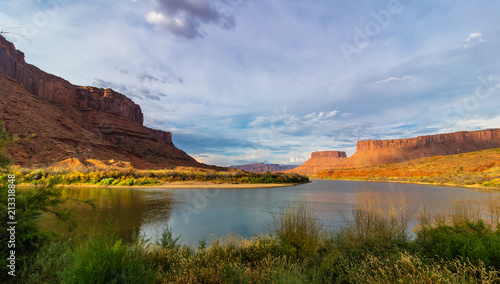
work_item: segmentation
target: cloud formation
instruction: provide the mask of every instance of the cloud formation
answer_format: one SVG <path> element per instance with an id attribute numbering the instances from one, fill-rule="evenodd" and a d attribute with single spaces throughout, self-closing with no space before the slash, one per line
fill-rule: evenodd
<path id="1" fill-rule="evenodd" d="M 235 20 L 233 14 L 227 14 L 221 11 L 207 0 L 154 0 L 158 7 L 153 11 L 148 13 L 144 16 L 148 22 L 155 25 L 158 29 L 166 31 L 172 36 L 190 39 L 204 36 L 204 32 L 201 28 L 201 24 L 213 24 L 224 29 L 231 29 L 235 27 Z"/>
<path id="2" fill-rule="evenodd" d="M 386 79 L 377 81 L 375 84 L 377 85 L 381 85 L 386 84 L 393 81 L 402 81 L 409 80 L 413 81 L 417 78 L 414 76 L 410 76 L 406 75 L 408 76 L 398 77 L 390 77 Z"/>
<path id="3" fill-rule="evenodd" d="M 465 41 L 464 48 L 468 48 L 472 46 L 477 44 L 486 42 L 483 38 L 481 33 L 473 33 L 469 34 Z"/>

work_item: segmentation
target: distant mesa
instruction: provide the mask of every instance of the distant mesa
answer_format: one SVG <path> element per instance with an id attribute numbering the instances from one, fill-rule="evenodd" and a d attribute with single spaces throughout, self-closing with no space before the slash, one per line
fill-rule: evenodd
<path id="1" fill-rule="evenodd" d="M 301 165 L 294 169 L 285 172 L 290 172 L 307 175 L 314 175 L 319 171 L 336 167 L 342 163 L 347 159 L 347 154 L 343 151 L 320 151 L 311 153 L 311 158 Z"/>
<path id="2" fill-rule="evenodd" d="M 6 130 L 24 139 L 9 151 L 16 164 L 27 167 L 56 165 L 65 166 L 78 166 L 83 163 L 97 165 L 88 161 L 105 161 L 116 160 L 115 165 L 131 166 L 141 169 L 151 169 L 181 166 L 196 167 L 211 167 L 198 162 L 183 151 L 173 145 L 171 132 L 151 129 L 143 126 L 143 114 L 140 107 L 127 97 L 110 89 L 76 86 L 61 78 L 45 72 L 25 62 L 23 53 L 15 48 L 13 44 L 0 35 L 0 120 L 5 121 Z"/>
<path id="3" fill-rule="evenodd" d="M 366 140 L 357 142 L 357 150 L 355 154 L 342 163 L 341 167 L 357 167 L 382 164 L 402 162 L 419 158 L 438 156 L 443 156 L 496 148 L 500 148 L 500 129 L 486 129 L 488 130 L 470 131 L 463 131 L 451 133 L 422 136 L 414 138 L 387 140 Z"/>
<path id="4" fill-rule="evenodd" d="M 487 130 L 469 131 L 463 131 L 451 133 L 422 136 L 414 138 L 383 140 L 365 140 L 357 142 L 357 151 L 351 157 L 347 158 L 345 152 L 337 151 L 329 151 L 313 152 L 310 159 L 295 169 L 287 171 L 308 175 L 315 175 L 320 171 L 338 168 L 350 168 L 401 162 L 420 158 L 438 156 L 444 156 L 490 149 L 496 148 L 500 148 L 500 129 L 485 129 Z"/>
<path id="5" fill-rule="evenodd" d="M 272 164 L 256 163 L 252 163 L 254 164 L 238 165 L 230 166 L 230 168 L 240 169 L 241 170 L 249 172 L 253 172 L 258 173 L 270 171 L 271 172 L 277 172 L 284 171 L 296 168 L 298 166 L 296 165 L 286 165 Z"/>

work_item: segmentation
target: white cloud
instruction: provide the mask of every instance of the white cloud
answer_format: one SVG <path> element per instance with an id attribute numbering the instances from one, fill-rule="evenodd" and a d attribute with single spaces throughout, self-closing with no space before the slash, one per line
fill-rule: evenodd
<path id="1" fill-rule="evenodd" d="M 459 46 L 460 47 L 465 48 L 469 48 L 475 45 L 486 42 L 487 41 L 483 39 L 483 37 L 482 33 L 472 33 L 467 36 L 468 37 L 464 40 L 464 44 Z"/>
<path id="2" fill-rule="evenodd" d="M 290 157 L 289 163 L 292 164 L 301 164 L 305 162 L 306 160 L 305 158 L 293 157 L 291 159 Z"/>
<path id="3" fill-rule="evenodd" d="M 337 115 L 340 112 L 337 110 L 332 110 L 334 111 L 325 112 L 321 112 L 317 113 L 315 112 L 308 114 L 304 116 L 304 119 L 308 121 L 319 121 L 323 119 L 331 118 Z"/>
<path id="4" fill-rule="evenodd" d="M 253 121 L 249 123 L 249 126 L 254 127 L 259 127 L 269 122 L 271 120 L 267 117 L 261 116 L 256 117 Z"/>
<path id="5" fill-rule="evenodd" d="M 408 81 L 406 80 L 415 81 L 417 77 L 413 76 L 405 75 L 407 76 L 399 77 L 390 77 L 386 79 L 375 82 L 376 85 L 386 84 L 393 81 Z"/>

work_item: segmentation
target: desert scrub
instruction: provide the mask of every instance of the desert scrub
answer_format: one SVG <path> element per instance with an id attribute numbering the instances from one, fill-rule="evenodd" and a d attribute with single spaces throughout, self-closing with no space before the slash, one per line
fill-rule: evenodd
<path id="1" fill-rule="evenodd" d="M 258 183 L 302 183 L 310 181 L 307 177 L 296 174 L 264 173 L 247 173 L 239 171 L 229 172 L 209 172 L 166 170 L 153 170 L 147 171 L 130 169 L 105 171 L 101 170 L 89 171 L 64 170 L 38 169 L 33 170 L 16 168 L 17 176 L 21 177 L 20 182 L 26 184 L 47 184 L 49 180 L 56 180 L 60 184 L 68 185 L 75 184 L 91 184 L 103 186 L 114 186 L 151 185 L 160 184 L 164 182 L 176 182 L 191 181 L 221 183 L 247 183 L 251 184 Z M 7 174 L 1 174 L 0 178 L 5 178 Z"/>
<path id="2" fill-rule="evenodd" d="M 419 214 L 419 224 L 415 230 L 417 238 L 414 241 L 415 245 L 420 249 L 420 253 L 429 258 L 442 259 L 450 261 L 460 257 L 465 259 L 475 265 L 483 264 L 487 267 L 492 267 L 497 270 L 500 269 L 500 233 L 499 226 L 500 213 L 498 200 L 490 199 L 489 210 L 489 219 L 484 221 L 481 217 L 480 208 L 465 201 L 458 201 L 447 211 L 436 213 L 433 217 L 424 207 Z"/>
<path id="3" fill-rule="evenodd" d="M 147 256 L 148 248 L 139 237 L 131 246 L 126 244 L 113 232 L 108 230 L 103 232 L 93 231 L 87 236 L 81 237 L 74 249 L 69 251 L 69 256 L 72 264 L 68 266 L 65 272 L 66 276 L 65 283 L 144 283 L 153 282 L 156 277 L 156 273 Z"/>
<path id="4" fill-rule="evenodd" d="M 364 252 L 369 251 L 377 254 L 408 246 L 410 240 L 409 235 L 408 223 L 411 216 L 408 211 L 406 201 L 402 196 L 398 204 L 392 204 L 388 213 L 382 209 L 380 201 L 368 193 L 364 192 L 359 197 L 356 207 L 352 212 L 352 221 L 346 220 L 346 225 L 337 232 L 333 233 L 333 237 L 340 250 L 347 254 L 351 254 L 355 257 L 361 256 Z"/>
<path id="5" fill-rule="evenodd" d="M 213 240 L 210 246 L 205 248 L 202 244 L 196 251 L 184 246 L 178 246 L 156 250 L 153 253 L 161 272 L 159 278 L 162 283 L 307 283 L 307 278 L 303 273 L 300 265 L 286 256 L 279 254 L 276 238 L 264 235 L 249 239 L 230 234 L 223 238 Z"/>
<path id="6" fill-rule="evenodd" d="M 451 260 L 434 260 L 426 261 L 421 259 L 416 255 L 404 251 L 394 254 L 388 254 L 384 256 L 375 256 L 369 252 L 362 260 L 352 260 L 340 259 L 340 266 L 343 270 L 344 275 L 346 282 L 351 283 L 426 283 L 430 284 L 441 283 L 498 283 L 500 280 L 500 272 L 487 269 L 484 263 L 474 264 L 466 259 L 459 258 Z"/>
<path id="7" fill-rule="evenodd" d="M 292 259 L 303 260 L 314 255 L 321 246 L 321 241 L 323 230 L 323 225 L 313 213 L 308 204 L 304 201 L 299 201 L 289 205 L 278 214 L 272 216 L 274 221 L 271 225 L 271 231 L 275 234 L 281 249 L 285 255 L 289 255 Z"/>

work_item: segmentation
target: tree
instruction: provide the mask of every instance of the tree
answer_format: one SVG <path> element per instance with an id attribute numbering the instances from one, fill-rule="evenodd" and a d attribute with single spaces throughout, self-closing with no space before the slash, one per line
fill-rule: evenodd
<path id="1" fill-rule="evenodd" d="M 59 220 L 65 223 L 70 231 L 74 229 L 77 225 L 74 216 L 73 210 L 64 205 L 72 202 L 88 204 L 94 208 L 94 203 L 90 200 L 83 201 L 62 197 L 62 188 L 54 186 L 59 181 L 53 180 L 49 180 L 48 184 L 31 188 L 26 188 L 22 190 L 18 190 L 15 185 L 15 180 L 22 178 L 8 171 L 7 167 L 11 162 L 5 152 L 7 147 L 16 141 L 17 137 L 9 135 L 4 128 L 0 128 L 0 171 L 0 213 L 0 244 L 1 242 L 0 253 L 1 262 L 0 269 L 0 280 L 16 281 L 16 278 L 8 275 L 7 258 L 15 252 L 16 273 L 20 271 L 23 264 L 27 262 L 50 238 L 51 232 L 42 230 L 38 224 L 44 214 L 52 214 Z M 9 241 L 13 239 L 9 230 L 7 230 L 13 228 L 14 241 L 14 246 L 8 246 Z M 13 220 L 8 216 L 14 216 Z M 7 224 L 15 220 L 15 223 Z"/>

